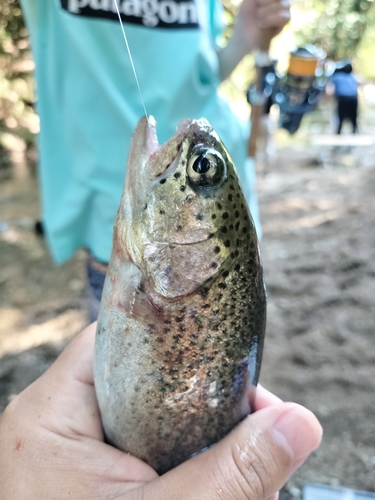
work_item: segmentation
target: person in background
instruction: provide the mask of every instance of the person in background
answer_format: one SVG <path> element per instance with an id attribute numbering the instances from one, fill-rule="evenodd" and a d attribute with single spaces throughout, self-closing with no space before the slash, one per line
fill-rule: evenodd
<path id="1" fill-rule="evenodd" d="M 354 135 L 358 130 L 357 120 L 358 112 L 358 82 L 352 73 L 353 69 L 350 60 L 345 60 L 337 63 L 336 68 L 331 78 L 331 81 L 334 87 L 337 104 L 337 134 L 341 134 L 342 126 L 345 119 L 349 120 L 352 126 L 352 131 Z"/>
<path id="2" fill-rule="evenodd" d="M 94 321 L 98 312 L 105 274 L 111 251 L 113 226 L 122 191 L 127 156 L 132 132 L 144 111 L 117 15 L 117 6 L 123 22 L 147 112 L 155 117 L 158 124 L 159 143 L 165 142 L 175 131 L 177 125 L 182 119 L 205 117 L 215 129 L 231 154 L 238 171 L 259 235 L 260 227 L 253 166 L 245 166 L 248 125 L 235 115 L 227 102 L 218 95 L 219 83 L 229 75 L 245 55 L 256 49 L 260 28 L 270 28 L 276 36 L 290 19 L 289 0 L 242 0 L 232 34 L 227 44 L 222 45 L 223 9 L 219 0 L 116 0 L 80 0 L 21 0 L 35 58 L 38 105 L 41 128 L 39 136 L 39 166 L 42 206 L 43 228 L 54 259 L 58 262 L 68 260 L 79 247 L 88 249 L 88 275 L 90 302 L 90 319 Z"/>
<path id="3" fill-rule="evenodd" d="M 310 411 L 294 403 L 285 403 L 261 387 L 257 389 L 255 412 L 246 418 L 220 442 L 160 477 L 144 462 L 105 443 L 93 382 L 93 359 L 95 332 L 95 323 L 79 334 L 46 373 L 14 399 L 5 411 L 0 421 L 0 472 L 1 498 L 5 500 L 111 500 L 177 500 L 277 500 L 278 491 L 288 478 L 320 443 L 322 431 L 318 421 Z"/>

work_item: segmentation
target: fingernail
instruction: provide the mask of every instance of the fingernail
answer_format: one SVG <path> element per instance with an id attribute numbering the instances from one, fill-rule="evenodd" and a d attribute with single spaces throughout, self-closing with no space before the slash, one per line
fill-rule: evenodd
<path id="1" fill-rule="evenodd" d="M 290 452 L 293 458 L 293 464 L 307 457 L 311 452 L 317 448 L 321 440 L 322 432 L 322 428 L 314 415 L 310 411 L 303 407 L 298 405 L 293 405 L 293 407 L 278 418 L 273 425 L 274 433 L 280 444 Z"/>
<path id="2" fill-rule="evenodd" d="M 278 500 L 279 498 L 279 492 L 276 493 L 271 497 L 267 500 Z"/>

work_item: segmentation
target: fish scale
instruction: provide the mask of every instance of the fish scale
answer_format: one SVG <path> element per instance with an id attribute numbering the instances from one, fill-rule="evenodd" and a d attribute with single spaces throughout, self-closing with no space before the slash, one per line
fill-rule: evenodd
<path id="1" fill-rule="evenodd" d="M 171 139 L 161 146 L 157 146 L 155 125 L 150 127 L 143 118 L 133 136 L 125 187 L 115 225 L 113 249 L 104 288 L 96 338 L 95 383 L 106 438 L 109 443 L 144 460 L 159 473 L 164 473 L 196 453 L 218 441 L 251 411 L 250 388 L 256 385 L 259 373 L 265 329 L 266 297 L 255 229 L 232 162 L 224 146 L 216 133 L 204 119 L 184 121 Z"/>

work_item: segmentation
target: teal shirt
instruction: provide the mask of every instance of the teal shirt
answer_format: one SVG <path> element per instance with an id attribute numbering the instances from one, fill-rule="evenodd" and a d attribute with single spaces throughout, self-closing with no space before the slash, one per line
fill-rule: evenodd
<path id="1" fill-rule="evenodd" d="M 113 0 L 21 0 L 30 35 L 36 67 L 38 105 L 41 127 L 39 136 L 40 174 L 43 214 L 47 238 L 55 260 L 61 262 L 69 258 L 79 247 L 86 247 L 99 261 L 108 262 L 111 250 L 113 225 L 121 196 L 131 135 L 138 121 L 144 114 Z M 156 117 L 159 142 L 165 142 L 173 133 L 181 119 L 205 117 L 217 131 L 231 154 L 238 170 L 254 219 L 258 221 L 253 164 L 245 165 L 247 129 L 224 101 L 218 97 L 219 75 L 215 41 L 222 27 L 220 2 L 213 0 L 118 0 L 123 17 L 125 29 L 148 114 Z"/>

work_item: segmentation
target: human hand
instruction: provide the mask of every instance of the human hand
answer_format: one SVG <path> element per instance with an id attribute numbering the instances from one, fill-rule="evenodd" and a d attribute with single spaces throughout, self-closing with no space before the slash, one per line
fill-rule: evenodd
<path id="1" fill-rule="evenodd" d="M 262 388 L 258 388 L 255 405 L 256 412 L 249 416 L 218 444 L 190 459 L 161 477 L 150 467 L 135 457 L 122 452 L 103 442 L 103 435 L 93 382 L 93 359 L 95 328 L 94 323 L 73 340 L 48 371 L 13 400 L 5 411 L 0 423 L 0 481 L 3 500 L 66 500 L 120 499 L 125 500 L 194 500 L 198 499 L 223 500 L 273 500 L 277 498 L 277 492 L 291 474 L 319 444 L 321 437 L 321 427 L 311 412 L 296 404 L 283 402 Z"/>
<path id="2" fill-rule="evenodd" d="M 272 38 L 282 31 L 283 27 L 290 21 L 290 4 L 289 0 L 242 0 L 233 29 L 233 33 L 226 46 L 218 52 L 221 79 L 225 79 L 233 70 L 246 54 L 250 53 L 255 49 L 259 48 L 260 38 L 260 29 L 269 30 L 270 37 Z"/>
<path id="3" fill-rule="evenodd" d="M 290 20 L 290 4 L 289 0 L 243 0 L 237 17 L 236 30 L 239 32 L 239 36 L 243 39 L 243 43 L 248 45 L 248 51 L 258 48 L 259 40 L 259 29 L 268 29 L 272 38 L 281 32 L 284 27 Z"/>

